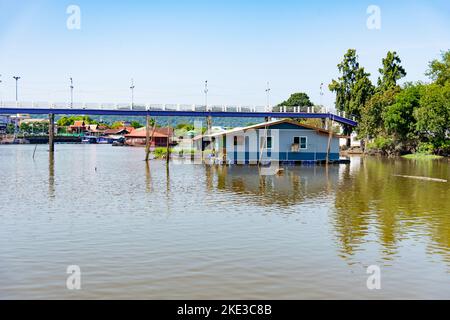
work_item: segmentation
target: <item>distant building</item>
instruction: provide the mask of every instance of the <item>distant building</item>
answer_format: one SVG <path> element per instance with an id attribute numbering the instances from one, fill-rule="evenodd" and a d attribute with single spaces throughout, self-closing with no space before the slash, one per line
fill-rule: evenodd
<path id="1" fill-rule="evenodd" d="M 339 146 L 339 140 L 342 136 L 335 134 L 323 129 L 310 126 L 291 120 L 286 119 L 262 123 L 255 125 L 197 137 L 195 139 L 197 149 L 211 149 L 214 156 L 228 163 L 247 164 L 255 164 L 259 162 L 271 161 L 290 162 L 315 161 L 322 161 L 327 159 L 328 144 L 330 140 L 330 147 L 329 160 L 336 161 L 340 159 Z"/>
<path id="2" fill-rule="evenodd" d="M 10 122 L 10 120 L 9 116 L 4 115 L 0 115 L 0 134 L 5 134 L 6 132 L 7 126 Z"/>
<path id="3" fill-rule="evenodd" d="M 80 120 L 79 121 L 75 121 L 73 125 L 69 126 L 68 131 L 69 133 L 80 134 L 87 132 L 88 127 L 84 120 Z"/>
<path id="4" fill-rule="evenodd" d="M 109 136 L 119 136 L 117 135 L 123 136 L 129 134 L 134 131 L 134 128 L 132 127 L 122 127 L 120 128 L 112 129 L 108 129 L 104 131 L 104 135 Z"/>
<path id="5" fill-rule="evenodd" d="M 151 128 L 150 134 L 153 138 L 151 143 L 151 147 L 166 147 L 169 141 L 169 145 L 173 145 L 174 138 L 173 140 L 174 133 L 173 129 L 169 128 L 157 128 L 153 131 Z M 146 128 L 141 128 L 135 130 L 130 133 L 125 135 L 126 142 L 125 143 L 126 145 L 135 146 L 146 146 L 146 141 L 147 133 Z"/>

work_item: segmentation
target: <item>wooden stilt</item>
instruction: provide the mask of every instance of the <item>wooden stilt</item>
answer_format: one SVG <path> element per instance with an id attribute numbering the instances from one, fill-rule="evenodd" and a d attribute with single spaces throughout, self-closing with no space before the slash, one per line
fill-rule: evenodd
<path id="1" fill-rule="evenodd" d="M 210 135 L 212 128 L 212 118 L 213 117 L 209 116 L 207 118 L 207 131 Z"/>
<path id="2" fill-rule="evenodd" d="M 145 161 L 147 162 L 149 161 L 150 149 L 150 117 L 148 114 L 146 117 L 146 152 L 146 156 Z"/>
<path id="3" fill-rule="evenodd" d="M 332 125 L 333 123 L 331 119 L 328 119 L 328 127 L 329 135 L 327 149 L 326 164 L 328 165 L 330 161 L 330 153 L 331 149 L 332 135 L 333 135 L 332 130 Z"/>
<path id="4" fill-rule="evenodd" d="M 153 127 L 150 136 L 150 117 L 148 114 L 146 120 L 147 121 L 146 126 L 146 157 L 145 161 L 148 162 L 149 160 L 150 151 L 152 140 L 153 142 L 154 133 L 156 129 L 156 118 L 154 121 Z"/>
<path id="5" fill-rule="evenodd" d="M 54 134 L 55 130 L 54 119 L 54 114 L 49 114 L 49 152 L 52 153 L 54 152 Z"/>
<path id="6" fill-rule="evenodd" d="M 170 156 L 170 124 L 170 118 L 168 121 L 167 135 L 167 139 L 166 148 L 167 146 L 166 155 L 166 161 L 167 167 L 169 166 Z"/>

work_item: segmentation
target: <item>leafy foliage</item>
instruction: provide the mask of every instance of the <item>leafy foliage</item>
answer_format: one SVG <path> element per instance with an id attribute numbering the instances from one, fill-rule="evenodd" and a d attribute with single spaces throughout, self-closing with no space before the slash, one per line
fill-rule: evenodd
<path id="1" fill-rule="evenodd" d="M 450 50 L 442 53 L 441 56 L 442 60 L 434 60 L 429 63 L 429 68 L 425 74 L 430 77 L 436 84 L 440 85 L 444 85 L 450 81 Z"/>
<path id="2" fill-rule="evenodd" d="M 303 107 L 309 107 L 313 106 L 313 104 L 310 99 L 309 96 L 305 93 L 301 92 L 299 93 L 295 93 L 290 96 L 288 100 L 284 101 L 277 106 L 296 107 L 298 106 Z"/>
<path id="3" fill-rule="evenodd" d="M 359 64 L 355 49 L 349 49 L 345 55 L 343 61 L 338 64 L 338 69 L 341 75 L 337 80 L 333 80 L 329 86 L 329 90 L 336 93 L 336 109 L 340 111 L 344 111 L 349 115 L 353 115 L 359 120 L 361 116 L 361 109 L 370 98 L 374 91 L 374 88 L 369 78 L 370 74 L 366 72 Z"/>
<path id="4" fill-rule="evenodd" d="M 393 52 L 389 51 L 386 57 L 382 61 L 383 67 L 379 69 L 380 76 L 378 79 L 378 91 L 384 91 L 389 90 L 397 86 L 397 81 L 406 76 L 406 71 L 401 65 L 401 60 L 395 51 Z"/>

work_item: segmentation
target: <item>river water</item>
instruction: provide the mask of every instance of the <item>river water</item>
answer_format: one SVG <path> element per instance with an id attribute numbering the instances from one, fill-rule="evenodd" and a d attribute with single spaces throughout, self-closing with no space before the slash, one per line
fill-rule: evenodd
<path id="1" fill-rule="evenodd" d="M 416 180 L 395 175 L 423 176 L 450 180 L 450 164 L 448 160 L 425 162 L 398 159 L 352 158 L 351 165 L 288 167 L 282 176 L 262 176 L 257 167 L 217 167 L 171 163 L 168 171 L 164 161 L 153 161 L 146 166 L 143 149 L 92 145 L 57 145 L 54 157 L 50 156 L 46 146 L 38 146 L 33 160 L 34 146 L 0 146 L 0 299 L 105 299 L 264 299 L 349 298 L 353 299 L 450 298 L 450 183 Z M 67 268 L 76 264 L 81 270 L 81 290 L 70 290 L 66 288 Z M 380 289 L 368 290 L 368 266 L 377 266 L 380 271 Z"/>

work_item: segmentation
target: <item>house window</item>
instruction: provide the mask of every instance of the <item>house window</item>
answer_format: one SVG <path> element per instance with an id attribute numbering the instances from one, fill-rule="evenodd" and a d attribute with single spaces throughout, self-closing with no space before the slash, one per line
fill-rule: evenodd
<path id="1" fill-rule="evenodd" d="M 234 136 L 234 146 L 236 146 L 240 145 L 240 146 L 244 144 L 244 137 L 242 136 Z"/>
<path id="2" fill-rule="evenodd" d="M 261 137 L 261 143 L 260 147 L 263 148 L 268 149 L 272 149 L 272 137 Z"/>
<path id="3" fill-rule="evenodd" d="M 299 149 L 307 149 L 307 137 L 294 137 L 294 144 L 299 146 Z"/>

